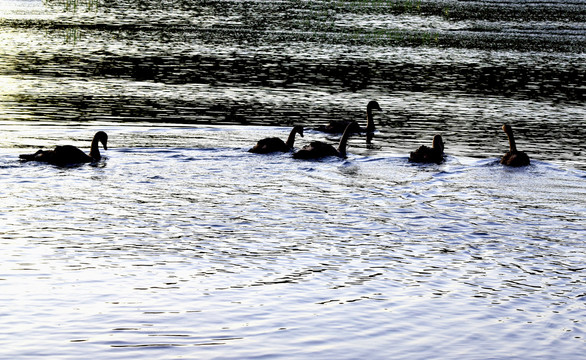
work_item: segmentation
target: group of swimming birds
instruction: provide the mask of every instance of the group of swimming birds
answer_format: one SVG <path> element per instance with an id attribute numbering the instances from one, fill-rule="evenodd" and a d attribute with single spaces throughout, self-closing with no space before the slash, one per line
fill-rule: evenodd
<path id="1" fill-rule="evenodd" d="M 329 133 L 343 133 L 337 148 L 327 143 L 320 141 L 313 141 L 293 154 L 293 158 L 300 159 L 317 159 L 330 156 L 345 158 L 348 139 L 352 134 L 365 133 L 367 145 L 371 143 L 375 127 L 373 119 L 373 110 L 382 110 L 377 101 L 370 101 L 367 106 L 367 125 L 365 129 L 361 128 L 356 121 L 330 121 L 328 125 L 322 125 L 314 130 Z M 58 146 L 53 150 L 39 150 L 33 154 L 24 154 L 19 156 L 22 161 L 38 161 L 60 166 L 71 165 L 98 161 L 102 158 L 99 149 L 100 142 L 107 151 L 107 145 L 108 135 L 102 131 L 98 131 L 93 138 L 89 155 L 72 145 Z M 298 125 L 293 127 L 286 142 L 276 137 L 266 138 L 259 141 L 249 152 L 263 154 L 278 152 L 292 152 L 296 133 L 303 137 L 304 128 Z M 432 147 L 423 145 L 410 154 L 409 161 L 416 163 L 432 163 L 441 164 L 445 159 L 443 138 L 439 135 L 434 135 Z M 528 156 L 523 152 L 517 150 L 512 128 L 506 123 L 502 128 L 507 135 L 509 140 L 510 149 L 502 158 L 500 163 L 509 166 L 517 167 L 529 165 L 530 161 Z"/>

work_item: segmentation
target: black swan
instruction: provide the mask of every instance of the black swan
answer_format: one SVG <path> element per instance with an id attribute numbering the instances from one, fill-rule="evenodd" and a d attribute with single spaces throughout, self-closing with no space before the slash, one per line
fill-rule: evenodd
<path id="1" fill-rule="evenodd" d="M 507 134 L 509 141 L 510 149 L 502 158 L 500 162 L 501 164 L 515 167 L 526 166 L 530 164 L 530 160 L 527 154 L 522 151 L 517 150 L 515 141 L 512 129 L 510 125 L 504 124 L 502 127 L 503 131 Z"/>
<path id="2" fill-rule="evenodd" d="M 355 121 L 348 124 L 341 138 L 337 149 L 331 145 L 320 141 L 314 141 L 304 147 L 300 150 L 293 154 L 293 158 L 298 159 L 317 159 L 329 156 L 337 156 L 341 158 L 346 158 L 346 148 L 348 139 L 351 134 L 356 132 L 360 127 Z"/>
<path id="3" fill-rule="evenodd" d="M 444 161 L 444 144 L 441 135 L 435 135 L 433 139 L 432 147 L 431 148 L 427 146 L 423 145 L 419 147 L 416 151 L 410 153 L 409 161 L 417 163 L 434 163 L 439 164 Z"/>
<path id="4" fill-rule="evenodd" d="M 39 150 L 33 154 L 24 154 L 19 156 L 20 159 L 26 161 L 35 161 L 44 162 L 55 165 L 61 166 L 85 163 L 90 162 L 95 162 L 101 160 L 101 155 L 99 149 L 99 142 L 101 142 L 105 150 L 107 150 L 107 143 L 108 137 L 106 133 L 101 130 L 94 135 L 91 145 L 90 155 L 88 155 L 78 148 L 72 145 L 58 146 L 53 150 Z"/>
<path id="5" fill-rule="evenodd" d="M 288 152 L 292 150 L 294 145 L 295 137 L 297 133 L 303 138 L 303 127 L 298 125 L 291 130 L 287 142 L 275 137 L 267 138 L 258 141 L 256 145 L 248 151 L 252 153 L 265 154 L 275 152 Z"/>
<path id="6" fill-rule="evenodd" d="M 367 143 L 371 142 L 375 128 L 372 111 L 375 110 L 382 110 L 379 105 L 378 102 L 373 100 L 367 104 L 367 126 L 365 130 L 359 127 L 352 131 L 355 133 L 361 132 L 365 132 L 367 136 Z M 329 133 L 343 133 L 351 121 L 339 120 L 332 120 L 326 125 L 321 125 L 314 130 Z"/>

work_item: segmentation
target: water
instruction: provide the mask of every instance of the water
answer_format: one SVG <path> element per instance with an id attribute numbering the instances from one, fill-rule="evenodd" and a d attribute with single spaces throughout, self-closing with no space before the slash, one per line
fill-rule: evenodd
<path id="1" fill-rule="evenodd" d="M 1 315 L 0 358 L 13 359 L 240 358 L 517 359 L 583 358 L 584 340 L 586 177 L 584 88 L 585 2 L 237 2 L 230 1 L 108 2 L 0 2 L 0 247 L 0 291 Z M 259 139 L 269 136 L 285 137 L 293 124 L 318 125 L 336 117 L 362 119 L 369 99 L 377 99 L 384 111 L 375 114 L 377 129 L 373 145 L 365 146 L 363 138 L 351 138 L 347 160 L 298 161 L 285 154 L 259 156 L 245 152 Z M 18 162 L 18 154 L 67 143 L 88 150 L 90 138 L 100 129 L 109 133 L 109 147 L 100 163 L 68 168 Z M 408 152 L 430 142 L 435 133 L 443 134 L 449 159 L 442 165 L 417 166 L 407 163 Z M 497 164 L 508 145 L 499 125 L 507 120 L 516 131 L 518 145 L 533 158 L 529 167 L 514 170 Z M 297 145 L 325 137 L 310 129 Z"/>

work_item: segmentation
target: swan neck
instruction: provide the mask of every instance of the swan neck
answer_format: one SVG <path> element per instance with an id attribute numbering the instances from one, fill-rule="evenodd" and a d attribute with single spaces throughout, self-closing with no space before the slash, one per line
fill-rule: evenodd
<path id="1" fill-rule="evenodd" d="M 375 128 L 373 117 L 372 110 L 371 108 L 367 108 L 367 126 L 366 131 L 369 132 L 374 132 Z"/>
<path id="2" fill-rule="evenodd" d="M 293 128 L 290 133 L 286 142 L 286 144 L 289 148 L 293 148 L 295 139 L 296 131 L 296 130 L 297 129 Z"/>
<path id="3" fill-rule="evenodd" d="M 101 155 L 99 149 L 99 140 L 97 136 L 94 136 L 94 137 L 91 144 L 90 157 L 95 160 L 99 160 L 101 159 Z"/>
<path id="4" fill-rule="evenodd" d="M 432 148 L 438 151 L 443 154 L 444 150 L 444 146 L 443 142 L 440 138 L 434 137 Z"/>
<path id="5" fill-rule="evenodd" d="M 351 133 L 350 126 L 348 126 L 345 130 L 343 134 L 339 144 L 338 150 L 339 156 L 345 158 L 346 156 L 346 151 L 347 143 Z"/>
<path id="6" fill-rule="evenodd" d="M 511 152 L 515 152 L 517 151 L 515 139 L 512 131 L 508 131 L 507 133 L 509 141 L 510 151 Z"/>

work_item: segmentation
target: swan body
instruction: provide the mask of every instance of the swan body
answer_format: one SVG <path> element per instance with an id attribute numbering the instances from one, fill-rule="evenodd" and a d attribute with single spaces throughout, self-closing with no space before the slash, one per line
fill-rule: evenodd
<path id="1" fill-rule="evenodd" d="M 298 125 L 298 126 L 293 127 L 289 135 L 287 142 L 285 142 L 279 138 L 275 137 L 267 138 L 259 140 L 255 146 L 248 151 L 252 153 L 265 154 L 275 152 L 288 152 L 292 150 L 294 145 L 295 137 L 297 133 L 303 138 L 303 127 Z"/>
<path id="2" fill-rule="evenodd" d="M 317 131 L 323 132 L 331 134 L 342 134 L 345 129 L 351 121 L 341 120 L 330 120 L 327 125 L 321 125 L 314 129 Z M 363 130 L 360 127 L 359 130 Z"/>
<path id="3" fill-rule="evenodd" d="M 346 158 L 346 149 L 349 136 L 359 128 L 358 124 L 354 121 L 347 125 L 339 144 L 338 148 L 334 148 L 332 145 L 319 141 L 314 141 L 304 147 L 300 150 L 293 154 L 293 158 L 298 159 L 317 159 L 330 156 L 336 156 L 342 158 Z"/>
<path id="4" fill-rule="evenodd" d="M 367 135 L 367 143 L 369 143 L 372 139 L 375 128 L 372 111 L 375 110 L 382 110 L 378 102 L 373 100 L 367 104 L 367 125 L 366 130 L 360 127 L 356 127 L 353 133 L 365 132 Z M 332 120 L 326 125 L 322 125 L 316 128 L 315 130 L 328 133 L 343 133 L 351 121 L 339 120 Z"/>
<path id="5" fill-rule="evenodd" d="M 416 151 L 410 153 L 409 161 L 417 163 L 434 163 L 439 164 L 444 161 L 444 144 L 441 135 L 435 135 L 433 140 L 432 147 L 425 146 L 425 145 L 420 146 Z"/>
<path id="6" fill-rule="evenodd" d="M 59 166 L 71 165 L 98 161 L 102 158 L 99 149 L 99 143 L 101 143 L 106 151 L 108 137 L 106 133 L 102 131 L 98 131 L 94 136 L 92 141 L 89 155 L 78 148 L 71 145 L 58 146 L 53 150 L 39 150 L 33 154 L 23 154 L 19 156 L 20 159 L 26 161 L 34 161 L 43 162 Z"/>
<path id="7" fill-rule="evenodd" d="M 525 152 L 517 150 L 515 140 L 511 126 L 505 123 L 502 127 L 503 131 L 508 135 L 510 149 L 502 158 L 500 162 L 501 164 L 509 166 L 516 167 L 526 166 L 530 164 L 530 160 L 528 155 Z"/>

